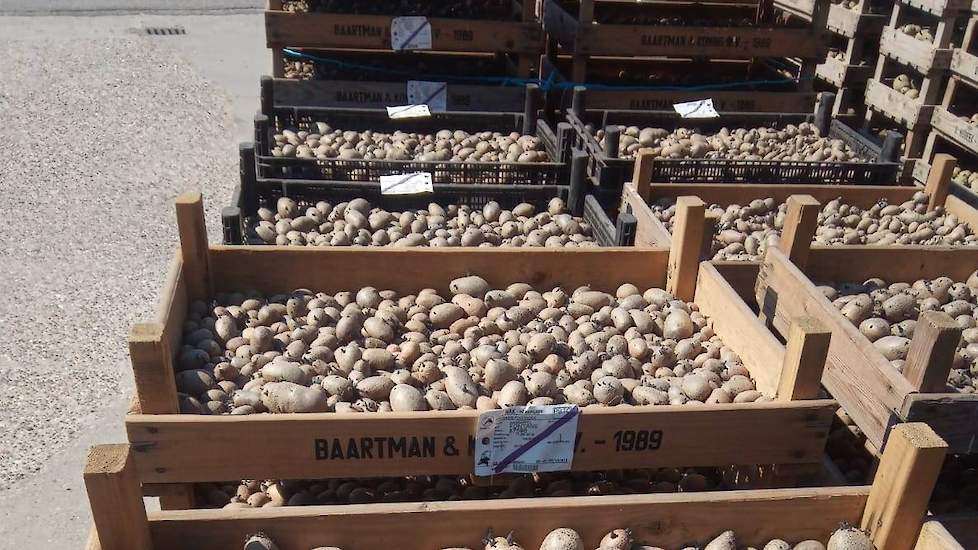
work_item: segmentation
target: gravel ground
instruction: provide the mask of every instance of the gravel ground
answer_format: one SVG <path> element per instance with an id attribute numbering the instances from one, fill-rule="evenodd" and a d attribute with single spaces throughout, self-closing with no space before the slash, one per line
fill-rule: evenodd
<path id="1" fill-rule="evenodd" d="M 20 481 L 75 444 L 82 428 L 121 432 L 121 416 L 101 417 L 105 410 L 122 411 L 132 387 L 125 337 L 131 324 L 152 317 L 157 294 L 176 241 L 172 198 L 186 190 L 201 190 L 205 194 L 211 241 L 219 239 L 219 208 L 228 201 L 237 176 L 236 147 L 227 93 L 205 80 L 182 54 L 159 39 L 129 32 L 135 21 L 125 18 L 0 18 L 0 121 L 0 210 L 14 215 L 0 229 L 0 329 L 0 503 L 6 490 L 17 491 Z M 80 482 L 82 463 L 73 469 Z"/>

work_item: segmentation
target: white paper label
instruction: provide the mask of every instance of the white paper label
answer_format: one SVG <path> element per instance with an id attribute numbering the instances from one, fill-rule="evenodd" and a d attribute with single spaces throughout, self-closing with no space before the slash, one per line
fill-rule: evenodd
<path id="1" fill-rule="evenodd" d="M 573 405 L 516 407 L 483 412 L 479 417 L 475 445 L 475 476 L 489 476 L 506 472 L 519 473 L 565 471 L 571 469 L 580 410 Z"/>
<path id="2" fill-rule="evenodd" d="M 380 176 L 380 183 L 382 194 L 395 194 L 393 195 L 406 194 L 431 193 L 433 190 L 432 179 L 432 174 L 425 172 L 419 172 L 415 173 L 386 176 Z"/>
<path id="3" fill-rule="evenodd" d="M 719 113 L 714 108 L 712 99 L 705 99 L 696 101 L 680 103 L 673 105 L 675 111 L 683 118 L 715 118 L 719 117 Z"/>
<path id="4" fill-rule="evenodd" d="M 409 80 L 406 87 L 408 103 L 419 105 L 427 105 L 432 112 L 442 112 L 447 111 L 447 83 L 443 82 L 437 82 Z"/>
<path id="5" fill-rule="evenodd" d="M 400 119 L 413 118 L 430 117 L 431 113 L 428 106 L 423 104 L 419 105 L 414 104 L 402 106 L 386 107 L 390 119 Z"/>
<path id="6" fill-rule="evenodd" d="M 425 16 L 406 16 L 393 18 L 391 22 L 391 41 L 392 49 L 397 50 L 407 50 L 432 49 L 432 36 L 431 25 Z"/>

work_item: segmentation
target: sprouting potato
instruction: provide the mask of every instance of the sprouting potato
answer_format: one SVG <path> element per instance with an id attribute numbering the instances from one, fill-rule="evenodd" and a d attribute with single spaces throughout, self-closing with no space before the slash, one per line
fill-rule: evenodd
<path id="1" fill-rule="evenodd" d="M 945 212 L 942 206 L 927 212 L 928 196 L 919 191 L 909 200 L 901 204 L 888 204 L 883 198 L 867 210 L 847 204 L 840 198 L 827 202 L 819 215 L 819 224 L 813 240 L 814 245 L 862 245 L 885 246 L 896 244 L 978 246 L 978 238 L 970 227 L 953 214 Z M 768 247 L 778 242 L 783 226 L 787 208 L 784 203 L 778 204 L 771 198 L 753 200 L 747 205 L 708 205 L 708 211 L 720 217 L 711 249 L 715 260 L 757 260 L 763 256 Z M 676 210 L 674 199 L 661 199 L 650 205 L 653 214 L 671 231 Z"/>
<path id="2" fill-rule="evenodd" d="M 460 130 L 441 130 L 434 134 L 423 134 L 399 131 L 391 133 L 334 129 L 327 123 L 317 122 L 300 129 L 288 128 L 274 134 L 271 154 L 276 157 L 289 157 L 313 159 L 368 160 L 443 162 L 476 162 L 537 163 L 550 161 L 545 145 L 539 137 L 512 132 L 508 133 L 487 131 L 470 133 Z"/>
<path id="3" fill-rule="evenodd" d="M 661 128 L 644 128 L 620 126 L 619 157 L 625 159 L 635 158 L 641 148 L 646 148 L 659 159 L 689 159 L 693 158 L 716 159 L 818 161 L 863 162 L 867 160 L 855 153 L 841 140 L 821 136 L 816 126 L 806 122 L 797 125 L 786 125 L 783 129 L 771 128 L 722 128 L 714 133 L 702 132 L 693 128 L 681 128 L 671 131 Z M 605 129 L 598 129 L 593 132 L 596 139 L 604 146 Z"/>
<path id="4" fill-rule="evenodd" d="M 449 297 L 427 288 L 409 296 L 370 287 L 332 294 L 298 290 L 286 295 L 264 296 L 253 293 L 220 293 L 211 303 L 195 302 L 188 313 L 183 344 L 176 360 L 176 380 L 184 412 L 222 414 L 409 411 L 495 408 L 535 404 L 572 403 L 583 407 L 764 401 L 738 356 L 723 345 L 695 304 L 678 301 L 662 289 L 641 290 L 627 283 L 611 294 L 586 287 L 571 289 L 557 288 L 541 293 L 520 282 L 501 290 L 475 274 L 451 280 Z M 965 296 L 964 290 L 949 287 L 947 295 Z"/>
<path id="5" fill-rule="evenodd" d="M 948 386 L 964 393 L 975 393 L 978 374 L 978 331 L 975 320 L 978 316 L 978 271 L 965 282 L 956 282 L 947 277 L 916 281 L 911 284 L 898 282 L 888 284 L 878 277 L 861 283 L 829 284 L 819 288 L 831 289 L 826 295 L 875 347 L 895 368 L 902 371 L 918 317 L 925 311 L 941 311 L 953 318 L 962 329 L 962 337 L 948 379 Z"/>
<path id="6" fill-rule="evenodd" d="M 275 204 L 259 207 L 256 219 L 247 221 L 256 236 L 264 243 L 285 246 L 360 246 L 427 247 L 596 247 L 590 224 L 582 218 L 568 214 L 563 200 L 555 197 L 542 210 L 529 203 L 520 203 L 511 210 L 503 209 L 496 201 L 489 201 L 481 208 L 431 203 L 426 208 L 393 212 L 378 208 L 361 198 L 335 204 L 322 201 L 312 204 L 301 203 L 289 197 L 280 197 Z"/>

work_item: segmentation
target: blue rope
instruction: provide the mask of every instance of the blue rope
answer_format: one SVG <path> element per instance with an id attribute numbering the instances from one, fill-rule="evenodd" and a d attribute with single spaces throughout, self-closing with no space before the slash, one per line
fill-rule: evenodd
<path id="1" fill-rule="evenodd" d="M 320 57 L 286 48 L 282 51 L 289 57 L 309 60 L 342 68 L 364 71 L 423 80 L 474 82 L 499 85 L 524 87 L 529 84 L 538 85 L 543 91 L 556 90 L 567 90 L 579 87 L 592 90 L 607 91 L 715 91 L 765 85 L 793 84 L 800 81 L 795 79 L 767 80 L 758 80 L 690 86 L 646 86 L 612 85 L 566 81 L 556 81 L 557 72 L 551 73 L 546 80 L 511 77 L 486 77 L 430 74 L 420 75 L 410 71 L 405 71 Z"/>

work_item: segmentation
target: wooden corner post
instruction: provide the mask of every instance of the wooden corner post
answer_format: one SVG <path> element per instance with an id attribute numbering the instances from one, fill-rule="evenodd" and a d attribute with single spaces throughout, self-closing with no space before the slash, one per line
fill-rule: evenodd
<path id="1" fill-rule="evenodd" d="M 158 323 L 138 323 L 131 328 L 128 340 L 130 356 L 136 388 L 136 393 L 140 414 L 177 414 L 179 410 L 171 353 L 163 339 L 164 327 Z"/>
<path id="2" fill-rule="evenodd" d="M 136 475 L 129 444 L 95 446 L 90 450 L 84 472 L 84 479 L 97 535 L 101 550 L 152 550 L 150 530 L 139 481 Z"/>
<path id="3" fill-rule="evenodd" d="M 945 204 L 950 188 L 951 179 L 953 175 L 953 171 L 957 164 L 956 158 L 946 153 L 935 154 L 925 186 L 925 192 L 928 196 L 928 210 L 932 210 Z"/>
<path id="4" fill-rule="evenodd" d="M 821 204 L 812 195 L 791 195 L 786 202 L 787 209 L 780 241 L 780 247 L 788 257 L 790 261 L 803 271 L 806 267 L 813 237 L 818 225 L 818 215 L 821 209 Z"/>
<path id="5" fill-rule="evenodd" d="M 208 244 L 202 197 L 199 192 L 188 192 L 176 197 L 176 211 L 183 265 L 183 270 L 190 300 L 204 300 L 211 294 L 210 287 L 209 256 Z"/>
<path id="6" fill-rule="evenodd" d="M 667 290 L 682 301 L 692 301 L 694 296 L 698 269 L 702 252 L 705 217 L 705 203 L 696 196 L 682 196 L 677 199 L 673 236 L 668 263 Z"/>
<path id="7" fill-rule="evenodd" d="M 831 335 L 831 331 L 815 318 L 803 317 L 794 320 L 790 326 L 778 389 L 777 398 L 782 401 L 818 399 L 823 370 L 827 359 Z"/>
<path id="8" fill-rule="evenodd" d="M 638 195 L 648 203 L 651 193 L 651 178 L 652 166 L 656 156 L 650 152 L 652 150 L 643 148 L 638 151 L 635 159 L 632 180 Z"/>
<path id="9" fill-rule="evenodd" d="M 919 318 L 909 347 L 903 372 L 904 377 L 921 393 L 943 393 L 947 391 L 947 381 L 961 336 L 962 331 L 957 322 L 946 313 L 939 311 L 926 311 Z"/>
<path id="10" fill-rule="evenodd" d="M 882 455 L 862 519 L 861 527 L 870 537 L 876 548 L 883 550 L 911 550 L 914 546 L 926 514 L 929 500 L 936 481 L 942 467 L 948 444 L 925 423 L 904 423 L 892 428 L 886 447 Z"/>

